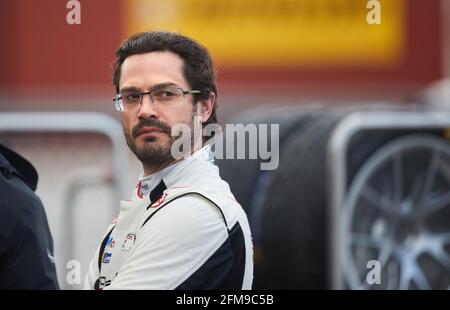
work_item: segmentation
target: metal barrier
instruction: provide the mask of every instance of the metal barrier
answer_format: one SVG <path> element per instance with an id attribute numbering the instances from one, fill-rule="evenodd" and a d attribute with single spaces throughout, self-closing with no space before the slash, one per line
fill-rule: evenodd
<path id="1" fill-rule="evenodd" d="M 118 214 L 118 209 L 119 201 L 124 198 L 124 178 L 126 166 L 126 148 L 123 137 L 123 133 L 121 125 L 117 121 L 110 117 L 100 113 L 80 112 L 66 112 L 62 113 L 58 112 L 11 112 L 3 113 L 0 113 L 0 133 L 91 133 L 103 135 L 111 142 L 112 148 L 113 167 L 111 173 L 100 178 L 89 171 L 84 171 L 84 173 L 79 173 L 71 179 L 67 192 L 64 193 L 64 202 L 62 220 L 73 219 L 75 198 L 80 194 L 82 190 L 93 186 L 104 185 L 112 186 L 114 190 L 113 195 L 116 203 L 114 208 L 109 208 L 111 213 L 107 215 L 111 218 Z M 66 249 L 62 254 L 65 264 L 74 257 L 75 235 L 73 220 L 66 221 L 64 240 L 67 244 Z"/>

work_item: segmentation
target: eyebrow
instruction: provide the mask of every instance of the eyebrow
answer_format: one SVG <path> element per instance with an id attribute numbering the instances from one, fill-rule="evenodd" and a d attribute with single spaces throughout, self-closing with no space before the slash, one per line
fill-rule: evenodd
<path id="1" fill-rule="evenodd" d="M 171 82 L 163 82 L 165 83 L 160 83 L 152 85 L 152 87 L 147 91 L 151 92 L 158 89 L 169 86 L 173 86 L 180 87 L 178 84 Z M 120 89 L 119 93 L 129 92 L 143 92 L 143 90 L 133 86 L 131 86 Z"/>

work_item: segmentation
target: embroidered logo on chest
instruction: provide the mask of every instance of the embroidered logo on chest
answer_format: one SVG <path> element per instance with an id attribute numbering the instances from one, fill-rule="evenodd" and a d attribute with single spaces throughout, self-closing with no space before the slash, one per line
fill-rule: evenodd
<path id="1" fill-rule="evenodd" d="M 114 247 L 116 243 L 116 242 L 113 237 L 109 237 L 108 241 L 107 241 L 105 245 L 106 249 L 107 247 L 114 248 Z"/>
<path id="2" fill-rule="evenodd" d="M 102 262 L 105 264 L 109 264 L 111 260 L 112 254 L 113 253 L 105 252 L 103 256 Z"/>
<path id="3" fill-rule="evenodd" d="M 125 239 L 121 250 L 124 251 L 128 252 L 129 251 L 132 249 L 135 241 L 135 234 L 131 233 L 129 233 L 128 235 L 127 233 L 126 239 Z"/>

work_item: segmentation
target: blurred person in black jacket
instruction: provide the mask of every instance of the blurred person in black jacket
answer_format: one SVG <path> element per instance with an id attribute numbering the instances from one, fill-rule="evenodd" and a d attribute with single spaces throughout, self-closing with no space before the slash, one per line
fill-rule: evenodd
<path id="1" fill-rule="evenodd" d="M 59 289 L 53 255 L 53 242 L 50 232 L 44 208 L 39 198 L 35 193 L 38 177 L 36 170 L 28 161 L 18 154 L 0 144 L 0 289 Z"/>

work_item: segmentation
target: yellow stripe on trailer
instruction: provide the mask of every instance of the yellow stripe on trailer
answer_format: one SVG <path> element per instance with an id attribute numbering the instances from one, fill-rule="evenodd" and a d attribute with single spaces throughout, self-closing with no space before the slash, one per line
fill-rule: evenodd
<path id="1" fill-rule="evenodd" d="M 370 1 L 362 0 L 163 0 L 124 0 L 125 11 L 124 36 L 126 37 L 136 32 L 161 29 L 181 32 L 196 39 L 208 47 L 218 65 L 228 65 L 242 67 L 285 67 L 357 65 L 392 65 L 399 62 L 404 51 L 405 31 L 405 15 L 406 5 L 404 0 L 379 0 L 381 17 L 381 24 L 368 24 L 368 15 L 373 13 L 372 7 L 367 8 Z"/>

